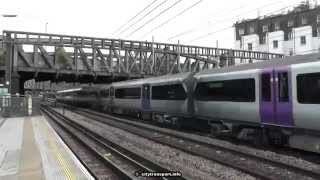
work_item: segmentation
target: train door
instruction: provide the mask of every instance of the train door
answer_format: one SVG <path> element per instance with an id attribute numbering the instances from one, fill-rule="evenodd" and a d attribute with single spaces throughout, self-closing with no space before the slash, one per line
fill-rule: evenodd
<path id="1" fill-rule="evenodd" d="M 150 109 L 150 85 L 148 84 L 144 84 L 142 87 L 142 107 L 145 111 L 146 110 Z"/>
<path id="2" fill-rule="evenodd" d="M 269 124 L 276 124 L 275 119 L 275 109 L 274 104 L 275 106 L 274 97 L 273 99 L 275 91 L 274 86 L 274 70 L 272 69 L 266 69 L 268 70 L 263 70 L 260 75 L 260 115 L 262 123 Z"/>
<path id="3" fill-rule="evenodd" d="M 274 74 L 276 81 L 275 85 L 276 93 L 275 104 L 276 102 L 276 112 L 275 110 L 276 116 L 276 120 L 277 124 L 287 126 L 292 126 L 294 125 L 293 120 L 293 115 L 292 96 L 291 73 L 289 68 L 287 67 L 281 67 L 283 68 L 279 68 L 275 69 Z"/>
<path id="4" fill-rule="evenodd" d="M 115 91 L 114 87 L 110 87 L 110 91 L 108 92 L 110 92 L 109 96 L 110 100 L 110 106 L 113 106 L 113 101 L 115 97 Z"/>
<path id="5" fill-rule="evenodd" d="M 285 67 L 285 68 L 270 69 L 262 71 L 260 77 L 260 114 L 262 123 L 267 124 L 280 125 L 289 126 L 293 126 L 293 120 L 292 101 L 291 78 L 291 74 L 289 68 Z"/>

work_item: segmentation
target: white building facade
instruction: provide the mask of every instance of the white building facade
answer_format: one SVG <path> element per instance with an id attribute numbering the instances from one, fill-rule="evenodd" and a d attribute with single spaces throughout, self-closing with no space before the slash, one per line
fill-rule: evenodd
<path id="1" fill-rule="evenodd" d="M 249 20 L 245 20 L 241 22 L 237 22 L 235 25 L 235 49 L 239 49 L 275 53 L 290 55 L 304 54 L 320 52 L 320 7 L 318 6 L 311 8 L 307 5 L 300 5 L 290 12 L 283 14 Z"/>

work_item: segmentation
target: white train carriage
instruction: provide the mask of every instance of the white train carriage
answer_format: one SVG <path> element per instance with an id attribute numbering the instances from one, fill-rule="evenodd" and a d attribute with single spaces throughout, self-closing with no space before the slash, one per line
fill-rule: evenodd
<path id="1" fill-rule="evenodd" d="M 293 103 L 293 113 L 294 125 L 299 128 L 306 129 L 315 130 L 320 131 L 320 58 L 319 62 L 315 62 L 302 64 L 295 64 L 291 66 L 292 80 L 292 87 Z"/>
<path id="2" fill-rule="evenodd" d="M 217 132 L 224 131 L 230 131 L 248 128 L 265 130 L 269 140 L 283 144 L 289 144 L 290 146 L 311 151 L 320 152 L 320 142 L 319 138 L 320 126 L 320 61 L 320 54 L 312 54 L 291 57 L 246 65 L 242 65 L 221 69 L 204 71 L 194 75 L 197 81 L 197 85 L 195 89 L 195 117 L 202 119 L 206 119 L 212 127 L 212 130 Z"/>
<path id="3" fill-rule="evenodd" d="M 111 108 L 113 113 L 124 114 L 133 114 L 139 116 L 139 115 L 142 110 L 142 105 L 141 94 L 143 82 L 144 80 L 142 79 L 140 80 L 135 80 L 127 81 L 112 83 L 110 88 L 111 96 Z"/>
<path id="4" fill-rule="evenodd" d="M 259 105 L 259 78 L 258 74 L 259 70 L 255 69 L 246 70 L 231 72 L 223 72 L 222 70 L 209 73 L 199 73 L 195 75 L 197 83 L 194 95 L 194 107 L 195 111 L 194 114 L 196 118 L 208 120 L 210 125 L 217 130 L 223 130 L 220 125 L 227 126 L 232 129 L 229 123 L 236 124 L 248 124 L 258 126 L 260 122 Z"/>
<path id="5" fill-rule="evenodd" d="M 145 119 L 151 119 L 159 121 L 166 121 L 170 123 L 178 123 L 178 117 L 185 117 L 189 116 L 193 109 L 192 106 L 192 93 L 190 88 L 192 83 L 192 73 L 179 73 L 181 74 L 176 74 L 151 78 L 142 79 L 122 82 L 112 83 L 111 89 L 114 89 L 114 93 L 112 102 L 112 106 L 115 112 L 122 113 L 135 113 Z"/>
<path id="6" fill-rule="evenodd" d="M 73 89 L 69 89 L 57 91 L 56 97 L 58 102 L 66 104 L 74 105 L 74 94 L 82 89 L 80 88 L 75 88 Z"/>
<path id="7" fill-rule="evenodd" d="M 111 112 L 111 105 L 112 99 L 111 84 L 106 84 L 108 85 L 100 85 L 95 87 L 99 90 L 97 90 L 99 93 L 99 101 L 97 101 L 101 104 L 100 105 L 98 109 L 103 111 L 104 112 Z"/>
<path id="8" fill-rule="evenodd" d="M 193 73 L 182 73 L 178 74 L 163 76 L 150 79 L 146 82 L 145 89 L 150 89 L 150 102 L 145 102 L 145 104 L 150 104 L 150 106 L 145 106 L 144 112 L 151 112 L 152 120 L 163 122 L 170 123 L 174 125 L 180 125 L 186 122 L 178 122 L 182 120 L 186 120 L 192 116 L 193 110 L 193 100 L 192 89 L 194 81 L 193 77 Z"/>
<path id="9" fill-rule="evenodd" d="M 90 108 L 95 108 L 99 106 L 100 105 L 99 98 L 99 92 L 96 88 L 90 87 L 81 87 L 83 88 L 79 88 L 63 90 L 57 92 L 57 97 L 58 101 L 63 103 L 81 107 Z"/>

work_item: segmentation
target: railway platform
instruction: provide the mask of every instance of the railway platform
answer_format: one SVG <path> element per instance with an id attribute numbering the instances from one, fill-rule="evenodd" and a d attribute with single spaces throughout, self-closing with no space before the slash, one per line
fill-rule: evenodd
<path id="1" fill-rule="evenodd" d="M 4 118 L 0 116 L 0 180 L 41 180 L 39 179 L 54 180 L 64 179 L 71 180 L 94 179 L 91 175 L 57 134 L 45 118 L 44 116 L 38 115 L 36 116 L 29 116 Z"/>

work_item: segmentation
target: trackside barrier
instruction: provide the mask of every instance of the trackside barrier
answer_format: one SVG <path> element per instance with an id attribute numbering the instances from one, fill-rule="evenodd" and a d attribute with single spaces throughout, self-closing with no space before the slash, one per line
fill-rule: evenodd
<path id="1" fill-rule="evenodd" d="M 0 116 L 5 117 L 14 117 L 29 116 L 40 115 L 40 106 L 42 99 L 41 97 L 33 97 L 29 95 L 23 96 L 12 96 L 7 95 L 3 96 L 0 96 Z"/>

